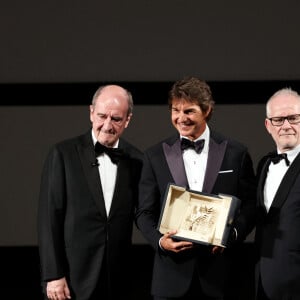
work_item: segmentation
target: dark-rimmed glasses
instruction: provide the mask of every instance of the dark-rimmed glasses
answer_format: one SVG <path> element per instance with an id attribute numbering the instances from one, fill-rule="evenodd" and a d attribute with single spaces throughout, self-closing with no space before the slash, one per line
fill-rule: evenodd
<path id="1" fill-rule="evenodd" d="M 282 126 L 286 120 L 291 124 L 296 124 L 300 122 L 300 114 L 293 114 L 295 115 L 290 115 L 283 117 L 275 117 L 267 118 L 271 123 L 274 126 Z"/>

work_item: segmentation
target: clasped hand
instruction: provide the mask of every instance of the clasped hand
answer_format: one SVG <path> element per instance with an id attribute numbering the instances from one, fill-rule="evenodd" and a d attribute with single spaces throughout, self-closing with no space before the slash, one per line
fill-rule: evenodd
<path id="1" fill-rule="evenodd" d="M 47 284 L 46 292 L 47 290 L 47 295 L 48 299 L 53 300 L 60 300 L 71 299 L 70 292 L 65 277 L 63 277 L 63 278 L 51 281 L 50 280 Z"/>
<path id="2" fill-rule="evenodd" d="M 172 236 L 178 232 L 174 230 L 170 231 L 163 235 L 163 236 L 160 240 L 160 245 L 163 249 L 167 251 L 171 251 L 177 253 L 188 250 L 196 246 L 193 242 L 185 241 L 178 241 L 173 239 Z M 211 253 L 214 254 L 218 254 L 223 252 L 225 248 L 217 246 L 212 246 Z"/>

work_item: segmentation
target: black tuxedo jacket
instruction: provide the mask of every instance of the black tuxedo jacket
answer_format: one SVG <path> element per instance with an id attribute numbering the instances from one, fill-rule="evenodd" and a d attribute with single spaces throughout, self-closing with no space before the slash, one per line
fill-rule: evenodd
<path id="1" fill-rule="evenodd" d="M 126 280 L 130 253 L 134 212 L 137 201 L 138 191 L 137 187 L 142 164 L 142 156 L 141 152 L 121 138 L 118 146 L 125 151 L 125 156 L 118 164 L 116 183 L 109 217 L 106 213 L 98 167 L 93 165 L 95 158 L 94 148 L 92 140 L 91 131 L 83 135 L 60 143 L 54 146 L 46 159 L 42 175 L 40 191 L 38 218 L 38 235 L 41 265 L 41 277 L 44 282 L 66 276 L 72 291 L 72 299 L 94 299 L 97 287 L 102 266 L 106 263 L 107 271 L 107 278 L 112 287 L 112 295 L 116 297 L 128 288 Z"/>
<path id="2" fill-rule="evenodd" d="M 283 178 L 268 213 L 265 209 L 263 191 L 270 161 L 267 157 L 263 158 L 258 165 L 258 173 L 259 177 L 258 190 L 258 216 L 255 241 L 258 252 L 258 262 L 256 268 L 256 282 L 258 282 L 260 276 L 263 287 L 268 297 L 272 300 L 293 300 L 300 299 L 300 155 L 298 155 L 290 166 Z"/>
<path id="3" fill-rule="evenodd" d="M 167 186 L 171 183 L 182 186 L 188 187 L 180 145 L 180 136 L 175 135 L 148 149 L 144 155 L 144 162 L 140 184 L 139 203 L 136 220 L 138 227 L 146 238 L 156 251 L 152 283 L 152 294 L 163 297 L 178 297 L 184 295 L 187 291 L 193 277 L 193 273 L 197 267 L 203 289 L 209 296 L 222 296 L 224 291 L 224 282 L 229 266 L 229 260 L 226 253 L 213 257 L 208 246 L 200 246 L 190 251 L 186 251 L 181 254 L 173 254 L 161 250 L 159 246 L 159 240 L 162 235 L 157 229 L 158 222 Z M 228 139 L 212 131 L 210 138 L 207 168 L 204 181 L 203 192 L 215 194 L 221 193 L 234 195 L 242 200 L 242 213 L 236 223 L 239 239 L 243 240 L 250 231 L 252 226 L 248 220 L 253 218 L 255 207 L 255 178 L 251 159 L 245 147 L 239 143 Z"/>

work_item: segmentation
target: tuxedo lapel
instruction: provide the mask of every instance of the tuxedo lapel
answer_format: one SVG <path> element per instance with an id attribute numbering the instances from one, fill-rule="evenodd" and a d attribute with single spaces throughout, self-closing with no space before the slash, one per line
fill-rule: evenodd
<path id="1" fill-rule="evenodd" d="M 169 169 L 174 180 L 176 185 L 187 187 L 188 185 L 188 181 L 187 179 L 182 156 L 182 152 L 180 146 L 180 140 L 178 137 L 175 142 L 173 144 L 163 143 L 163 149 L 167 162 Z"/>
<path id="2" fill-rule="evenodd" d="M 102 216 L 106 217 L 106 211 L 105 207 L 103 194 L 98 168 L 97 166 L 92 166 L 92 162 L 95 162 L 95 157 L 92 140 L 91 136 L 88 134 L 84 136 L 84 142 L 78 145 L 78 151 L 84 173 L 91 193 L 99 210 L 100 210 Z"/>
<path id="3" fill-rule="evenodd" d="M 269 157 L 268 159 L 266 159 L 262 167 L 259 171 L 258 176 L 259 174 L 259 179 L 257 187 L 257 198 L 258 196 L 257 203 L 258 208 L 259 206 L 259 211 L 263 212 L 263 214 L 266 214 L 267 212 L 264 202 L 264 188 L 265 182 L 267 175 L 269 166 L 271 161 Z"/>
<path id="4" fill-rule="evenodd" d="M 112 216 L 116 210 L 116 208 L 120 207 L 121 206 L 120 201 L 122 201 L 127 198 L 123 196 L 129 192 L 125 190 L 131 186 L 129 182 L 131 181 L 129 170 L 130 167 L 127 159 L 121 159 L 118 163 L 116 179 L 115 183 L 115 187 L 112 199 L 111 207 L 110 209 L 109 216 Z"/>
<path id="5" fill-rule="evenodd" d="M 204 180 L 203 187 L 202 191 L 206 193 L 211 193 L 212 190 L 219 173 L 224 156 L 227 144 L 226 140 L 219 144 L 213 140 L 211 136 L 209 143 L 209 148 L 207 164 L 205 177 Z"/>
<path id="6" fill-rule="evenodd" d="M 299 175 L 300 171 L 300 155 L 299 153 L 287 171 L 280 184 L 273 201 L 269 211 L 269 215 L 271 215 L 280 209 L 283 204 L 286 200 L 291 189 L 296 179 Z"/>
<path id="7" fill-rule="evenodd" d="M 227 144 L 227 141 L 224 141 L 219 144 L 212 139 L 214 138 L 210 138 L 209 151 L 207 164 L 206 173 L 203 186 L 203 192 L 209 193 L 211 192 L 217 178 L 224 156 Z M 188 182 L 185 170 L 180 144 L 180 140 L 178 137 L 175 142 L 171 144 L 163 143 L 163 148 L 166 159 L 171 173 L 176 185 L 184 186 L 188 186 Z"/>

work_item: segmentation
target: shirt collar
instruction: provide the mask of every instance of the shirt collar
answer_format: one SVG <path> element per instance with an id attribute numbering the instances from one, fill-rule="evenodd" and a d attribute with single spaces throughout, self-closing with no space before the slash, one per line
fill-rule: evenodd
<path id="1" fill-rule="evenodd" d="M 209 142 L 210 130 L 207 124 L 206 123 L 206 127 L 203 133 L 196 139 L 193 141 L 195 142 L 199 140 L 203 139 L 205 140 L 204 147 L 202 151 L 203 152 L 208 152 Z M 189 139 L 187 137 L 180 135 L 180 139 L 185 138 Z"/>
<path id="2" fill-rule="evenodd" d="M 91 130 L 93 143 L 94 145 L 95 147 L 95 145 L 97 141 L 97 140 L 94 134 L 93 130 Z M 113 148 L 118 148 L 119 140 L 120 139 L 118 139 L 115 144 Z"/>
<path id="3" fill-rule="evenodd" d="M 292 162 L 293 162 L 293 161 L 296 157 L 300 151 L 300 145 L 297 145 L 296 147 L 291 150 L 284 152 L 280 152 L 277 148 L 277 152 L 278 154 L 282 153 L 286 153 L 289 161 Z"/>

